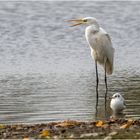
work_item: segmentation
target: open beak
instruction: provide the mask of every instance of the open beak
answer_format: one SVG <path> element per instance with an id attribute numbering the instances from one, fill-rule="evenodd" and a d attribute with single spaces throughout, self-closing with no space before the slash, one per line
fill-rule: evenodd
<path id="1" fill-rule="evenodd" d="M 66 22 L 71 22 L 73 24 L 69 26 L 72 27 L 80 25 L 84 23 L 82 19 L 72 19 L 74 20 L 69 20 Z"/>

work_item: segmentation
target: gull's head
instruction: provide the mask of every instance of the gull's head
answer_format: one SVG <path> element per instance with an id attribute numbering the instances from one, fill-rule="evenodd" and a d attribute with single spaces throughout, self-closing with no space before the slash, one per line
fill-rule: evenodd
<path id="1" fill-rule="evenodd" d="M 122 99 L 122 95 L 119 93 L 115 93 L 112 97 L 112 99 Z"/>
<path id="2" fill-rule="evenodd" d="M 84 17 L 86 18 L 76 19 L 69 20 L 67 21 L 73 23 L 71 26 L 71 27 L 76 26 L 83 24 L 88 25 L 92 25 L 99 26 L 98 22 L 97 22 L 96 18 L 92 17 Z"/>

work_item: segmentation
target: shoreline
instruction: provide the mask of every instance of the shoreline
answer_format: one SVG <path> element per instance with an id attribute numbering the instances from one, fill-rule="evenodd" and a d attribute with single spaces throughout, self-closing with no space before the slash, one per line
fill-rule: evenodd
<path id="1" fill-rule="evenodd" d="M 24 140 L 31 139 L 43 139 L 41 138 L 48 139 L 97 139 L 102 139 L 125 138 L 129 139 L 127 138 L 135 139 L 140 138 L 140 119 L 115 119 L 117 120 L 110 119 L 112 120 L 100 121 L 102 120 L 94 121 L 85 121 L 87 122 L 82 121 L 66 120 L 67 121 L 54 122 L 35 124 L 13 124 L 7 125 L 0 124 L 0 138 L 3 139 L 26 139 Z"/>

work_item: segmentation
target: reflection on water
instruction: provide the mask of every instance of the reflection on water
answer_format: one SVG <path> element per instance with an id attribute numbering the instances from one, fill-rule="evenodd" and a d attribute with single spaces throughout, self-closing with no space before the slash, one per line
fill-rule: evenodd
<path id="1" fill-rule="evenodd" d="M 36 122 L 56 121 L 69 119 L 84 120 L 103 119 L 111 117 L 110 101 L 109 97 L 116 92 L 120 92 L 125 98 L 127 107 L 124 112 L 126 117 L 140 118 L 139 102 L 140 100 L 140 71 L 139 56 L 140 48 L 139 46 L 140 42 L 139 38 L 140 36 L 139 28 L 140 18 L 140 2 L 65 2 L 0 2 L 0 84 L 0 122 L 3 123 L 23 122 L 28 123 Z M 108 77 L 108 86 L 109 90 L 106 108 L 105 107 L 105 101 L 104 97 L 105 93 L 104 73 L 101 67 L 99 67 L 99 104 L 96 110 L 95 75 L 95 67 L 90 55 L 90 51 L 84 37 L 84 27 L 70 28 L 68 26 L 64 21 L 69 19 L 86 16 L 94 16 L 98 19 L 102 27 L 106 29 L 111 35 L 115 52 L 115 68 L 113 75 Z"/>

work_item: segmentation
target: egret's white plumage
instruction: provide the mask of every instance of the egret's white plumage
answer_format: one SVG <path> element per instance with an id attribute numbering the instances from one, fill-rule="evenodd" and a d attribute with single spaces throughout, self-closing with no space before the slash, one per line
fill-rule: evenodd
<path id="1" fill-rule="evenodd" d="M 86 18 L 75 20 L 70 20 L 68 21 L 75 22 L 77 23 L 71 26 L 75 26 L 83 24 L 87 25 L 86 29 L 85 30 L 85 36 L 91 50 L 91 54 L 92 58 L 100 64 L 105 68 L 105 62 L 106 64 L 106 70 L 107 74 L 112 74 L 113 70 L 113 66 L 114 52 L 114 47 L 113 49 L 111 39 L 108 33 L 102 28 L 100 26 L 96 19 L 97 18 L 91 17 L 86 17 Z"/>
<path id="2" fill-rule="evenodd" d="M 112 97 L 110 104 L 111 110 L 112 108 L 113 113 L 120 113 L 126 108 L 125 104 L 125 100 L 124 99 L 120 93 L 115 93 Z"/>
<path id="3" fill-rule="evenodd" d="M 98 96 L 98 76 L 97 63 L 98 63 L 104 67 L 105 72 L 105 76 L 106 92 L 107 95 L 107 80 L 106 73 L 108 74 L 112 74 L 113 70 L 113 66 L 114 52 L 114 47 L 113 49 L 111 39 L 110 37 L 104 29 L 100 27 L 99 23 L 97 22 L 96 18 L 92 17 L 85 17 L 87 18 L 72 20 L 68 20 L 71 22 L 77 22 L 71 26 L 75 26 L 83 24 L 87 25 L 86 29 L 85 30 L 85 36 L 91 50 L 91 55 L 94 60 L 95 60 L 96 70 L 96 82 L 97 82 L 96 86 L 97 98 Z"/>
<path id="4" fill-rule="evenodd" d="M 89 45 L 91 50 L 91 54 L 92 58 L 100 64 L 105 68 L 105 61 L 106 63 L 106 70 L 107 74 L 112 74 L 113 70 L 113 65 L 114 51 L 114 47 L 113 49 L 110 37 L 105 30 L 99 27 L 98 29 L 97 27 L 92 25 L 87 27 L 85 33 L 86 39 Z"/>

